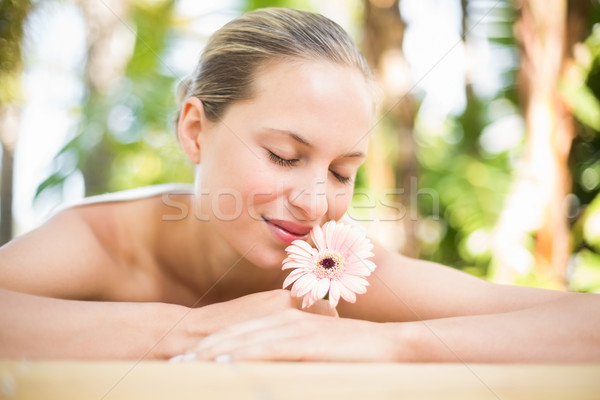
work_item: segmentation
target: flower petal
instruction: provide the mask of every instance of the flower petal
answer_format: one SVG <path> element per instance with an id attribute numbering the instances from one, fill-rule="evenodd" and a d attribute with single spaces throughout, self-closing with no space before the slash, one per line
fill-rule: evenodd
<path id="1" fill-rule="evenodd" d="M 370 251 L 363 250 L 361 251 L 357 251 L 353 249 L 349 249 L 350 254 L 348 258 L 349 260 L 354 259 L 364 259 L 369 258 L 374 256 L 374 254 Z"/>
<path id="2" fill-rule="evenodd" d="M 375 264 L 372 261 L 364 259 L 355 259 L 345 263 L 345 268 L 346 270 L 350 269 L 354 269 L 361 268 L 366 270 L 370 272 L 373 272 L 375 268 Z"/>
<path id="3" fill-rule="evenodd" d="M 329 290 L 330 286 L 330 279 L 328 278 L 324 278 L 320 280 L 319 280 L 313 289 L 314 298 L 319 299 L 323 299 Z"/>
<path id="4" fill-rule="evenodd" d="M 344 272 L 344 274 L 355 275 L 355 276 L 366 277 L 371 275 L 371 271 L 366 268 L 358 266 L 353 266 L 351 267 L 347 267 Z"/>
<path id="5" fill-rule="evenodd" d="M 309 260 L 313 258 L 313 255 L 305 253 L 304 254 L 304 250 L 296 248 L 293 250 L 288 251 L 288 255 L 287 258 L 289 258 L 299 260 Z"/>
<path id="6" fill-rule="evenodd" d="M 339 301 L 340 295 L 339 283 L 337 281 L 333 280 L 330 282 L 329 295 L 329 300 L 331 304 L 334 309 L 336 307 Z"/>
<path id="7" fill-rule="evenodd" d="M 312 263 L 307 263 L 309 262 L 304 263 L 293 260 L 289 261 L 284 261 L 284 262 L 282 266 L 282 270 L 295 268 L 299 268 L 308 269 L 312 267 Z"/>
<path id="8" fill-rule="evenodd" d="M 287 287 L 298 279 L 306 273 L 307 272 L 302 269 L 295 269 L 288 275 L 283 284 L 283 288 Z"/>
<path id="9" fill-rule="evenodd" d="M 366 287 L 369 283 L 363 278 L 352 275 L 345 275 L 340 279 L 340 283 L 353 292 L 358 294 L 362 294 L 366 292 Z"/>
<path id="10" fill-rule="evenodd" d="M 301 264 L 312 265 L 313 265 L 313 258 L 315 257 L 309 257 L 299 256 L 294 254 L 290 254 L 285 260 L 284 258 L 283 264 L 285 264 L 289 262 L 296 262 Z"/>
<path id="11" fill-rule="evenodd" d="M 366 236 L 360 246 L 357 250 L 357 254 L 359 252 L 370 252 L 373 250 L 374 246 L 371 242 Z"/>
<path id="12" fill-rule="evenodd" d="M 375 263 L 369 260 L 363 259 L 362 258 L 361 263 L 372 272 L 374 271 L 376 267 Z"/>
<path id="13" fill-rule="evenodd" d="M 296 240 L 284 250 L 290 254 L 294 254 L 305 257 L 310 258 L 315 253 L 315 249 L 310 246 L 306 241 L 300 240 Z"/>
<path id="14" fill-rule="evenodd" d="M 355 257 L 355 258 L 360 260 L 362 259 L 366 259 L 374 256 L 375 255 L 371 252 L 364 251 L 362 252 L 353 252 L 352 256 L 349 258 Z"/>
<path id="15" fill-rule="evenodd" d="M 332 248 L 336 250 L 341 250 L 344 242 L 345 242 L 347 235 L 351 228 L 349 225 L 343 224 L 338 224 L 340 225 L 335 237 L 333 241 Z"/>
<path id="16" fill-rule="evenodd" d="M 356 295 L 342 284 L 341 285 L 338 281 L 338 285 L 337 286 L 340 292 L 341 297 L 345 300 L 353 304 L 356 300 Z"/>
<path id="17" fill-rule="evenodd" d="M 318 279 L 312 274 L 309 273 L 302 276 L 297 280 L 295 282 L 291 290 L 292 296 L 296 297 L 300 297 L 311 291 Z"/>
<path id="18" fill-rule="evenodd" d="M 310 235 L 314 243 L 318 250 L 318 251 L 322 251 L 326 249 L 326 244 L 324 234 L 322 229 L 320 226 L 316 225 L 317 226 L 314 226 L 310 233 Z"/>
<path id="19" fill-rule="evenodd" d="M 328 249 L 334 249 L 333 245 L 335 237 L 336 237 L 337 229 L 336 222 L 332 220 L 332 221 L 327 222 L 324 226 L 324 230 L 326 245 Z"/>
<path id="20" fill-rule="evenodd" d="M 311 306 L 315 303 L 316 299 L 312 298 L 309 294 L 304 296 L 302 304 L 302 308 L 306 308 Z"/>
<path id="21" fill-rule="evenodd" d="M 349 257 L 349 256 L 353 255 L 354 250 L 354 246 L 362 239 L 362 233 L 356 230 L 352 230 L 348 232 L 347 237 L 345 241 L 342 245 L 340 249 L 345 255 Z"/>

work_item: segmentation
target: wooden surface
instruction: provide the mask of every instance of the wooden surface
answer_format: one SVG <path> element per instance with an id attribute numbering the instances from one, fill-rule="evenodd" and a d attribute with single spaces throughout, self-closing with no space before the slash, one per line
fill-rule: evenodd
<path id="1" fill-rule="evenodd" d="M 0 398 L 5 399 L 198 399 L 212 398 L 253 399 L 311 399 L 315 398 L 374 399 L 545 399 L 600 399 L 600 364 L 590 365 L 493 365 L 471 364 L 387 364 L 337 363 L 194 363 L 175 364 L 164 362 L 114 362 L 0 361 Z"/>

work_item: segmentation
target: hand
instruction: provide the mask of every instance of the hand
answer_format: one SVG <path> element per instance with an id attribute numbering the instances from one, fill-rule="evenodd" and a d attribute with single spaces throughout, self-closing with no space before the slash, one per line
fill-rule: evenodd
<path id="1" fill-rule="evenodd" d="M 193 358 L 201 360 L 213 360 L 223 357 L 233 360 L 278 360 L 303 361 L 396 361 L 396 343 L 390 324 L 383 324 L 351 319 L 334 318 L 289 309 L 270 316 L 240 323 L 223 329 L 205 338 L 194 348 L 188 352 L 197 354 Z"/>
<path id="2" fill-rule="evenodd" d="M 187 321 L 189 332 L 195 332 L 196 336 L 206 336 L 230 325 L 271 315 L 284 310 L 292 309 L 301 310 L 302 298 L 291 297 L 291 291 L 283 289 L 276 289 L 252 294 L 228 301 L 209 305 L 197 310 L 199 312 L 194 314 L 198 318 Z M 310 307 L 302 310 L 309 313 L 338 317 L 337 311 L 325 300 L 319 300 Z"/>

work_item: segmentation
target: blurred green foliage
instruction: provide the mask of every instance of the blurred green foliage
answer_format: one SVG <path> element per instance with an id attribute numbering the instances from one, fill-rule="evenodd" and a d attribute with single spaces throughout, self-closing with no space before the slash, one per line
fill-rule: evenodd
<path id="1" fill-rule="evenodd" d="M 440 199 L 440 210 L 433 209 L 429 203 L 419 202 L 420 212 L 425 216 L 435 218 L 439 216 L 439 224 L 444 233 L 439 242 L 426 243 L 422 248 L 423 257 L 462 269 L 479 276 L 486 277 L 491 255 L 486 245 L 486 238 L 491 232 L 504 205 L 504 198 L 510 187 L 513 175 L 511 158 L 520 147 L 508 149 L 495 153 L 485 150 L 481 143 L 483 132 L 497 121 L 518 114 L 518 98 L 515 85 L 516 70 L 510 65 L 502 71 L 504 84 L 492 98 L 477 95 L 468 82 L 465 89 L 466 107 L 460 115 L 449 115 L 443 125 L 432 131 L 418 115 L 415 132 L 417 147 L 417 155 L 421 169 L 420 186 L 436 189 Z M 486 14 L 486 23 L 487 40 L 497 46 L 516 53 L 516 42 L 512 28 L 517 16 L 512 4 L 506 1 L 500 1 L 491 9 L 471 9 L 471 19 L 480 20 L 482 14 Z"/>
<path id="2" fill-rule="evenodd" d="M 22 63 L 21 48 L 21 40 L 23 36 L 23 21 L 31 9 L 31 2 L 24 0 L 19 2 L 14 2 L 4 1 L 0 2 L 0 47 L 2 50 L 0 52 L 0 104 L 8 104 L 22 101 L 21 82 Z"/>
<path id="3" fill-rule="evenodd" d="M 261 8 L 270 7 L 283 7 L 299 9 L 303 10 L 316 11 L 315 2 L 308 0 L 246 0 L 243 5 L 244 11 L 248 11 Z"/>
<path id="4" fill-rule="evenodd" d="M 79 132 L 62 148 L 55 160 L 54 171 L 38 188 L 36 197 L 46 190 L 60 190 L 66 179 L 76 171 L 80 171 L 84 176 L 86 196 L 142 186 L 170 182 L 192 182 L 193 171 L 178 143 L 174 131 L 174 122 L 176 114 L 175 87 L 179 79 L 164 62 L 169 36 L 174 33 L 173 14 L 174 0 L 159 2 L 131 1 L 130 6 L 129 21 L 135 28 L 135 42 L 133 52 L 122 75 L 106 94 L 89 87 L 80 112 Z"/>
<path id="5" fill-rule="evenodd" d="M 574 82 L 563 82 L 561 86 L 562 91 L 579 123 L 577 127 L 578 134 L 573 141 L 569 162 L 573 180 L 572 191 L 576 201 L 572 214 L 572 224 L 573 250 L 569 281 L 570 289 L 578 291 L 593 292 L 600 292 L 600 6 L 596 5 L 590 17 L 591 33 L 581 46 L 575 51 L 575 60 L 574 73 L 570 75 L 576 77 Z"/>

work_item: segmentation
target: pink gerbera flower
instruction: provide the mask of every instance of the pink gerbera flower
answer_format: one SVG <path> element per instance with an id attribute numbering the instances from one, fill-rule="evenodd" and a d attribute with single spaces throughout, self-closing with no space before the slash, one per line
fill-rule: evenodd
<path id="1" fill-rule="evenodd" d="M 336 307 L 340 297 L 349 302 L 356 302 L 356 294 L 365 293 L 368 282 L 365 278 L 375 270 L 375 263 L 366 259 L 373 256 L 372 250 L 373 246 L 364 233 L 346 224 L 330 221 L 321 226 L 315 226 L 310 233 L 312 240 L 317 248 L 311 247 L 306 241 L 297 240 L 285 249 L 289 255 L 283 262 L 282 269 L 294 269 L 284 281 L 283 288 L 287 287 L 293 283 L 291 290 L 292 295 L 296 297 L 304 296 L 302 307 L 306 308 L 327 295 L 332 306 Z"/>

